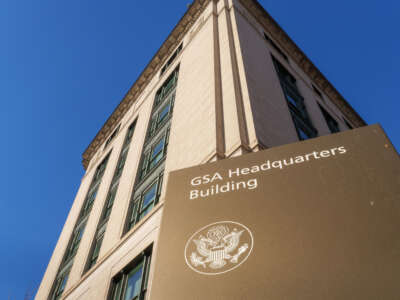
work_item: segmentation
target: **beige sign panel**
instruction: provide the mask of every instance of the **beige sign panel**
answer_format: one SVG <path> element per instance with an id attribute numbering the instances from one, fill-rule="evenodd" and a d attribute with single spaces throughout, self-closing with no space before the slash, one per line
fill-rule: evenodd
<path id="1" fill-rule="evenodd" d="M 348 300 L 361 299 L 400 299 L 400 169 L 399 156 L 379 126 L 374 125 L 358 129 L 280 147 L 170 173 L 167 190 L 166 201 L 155 263 L 154 279 L 150 296 L 151 300 L 238 299 L 242 300 L 269 299 L 305 299 L 309 300 L 334 299 Z"/>

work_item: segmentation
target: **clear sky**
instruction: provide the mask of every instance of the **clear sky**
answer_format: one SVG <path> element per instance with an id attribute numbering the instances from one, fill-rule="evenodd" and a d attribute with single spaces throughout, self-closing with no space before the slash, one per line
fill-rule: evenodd
<path id="1" fill-rule="evenodd" d="M 36 292 L 84 173 L 81 163 L 81 154 L 184 13 L 189 0 L 159 1 L 97 0 L 41 1 L 15 0 L 1 0 L 0 5 L 0 126 L 3 136 L 0 151 L 2 169 L 0 181 L 1 192 L 0 209 L 0 299 L 23 299 L 25 292 Z M 380 122 L 396 146 L 400 150 L 399 110 L 400 76 L 399 1 L 355 0 L 320 1 L 262 0 L 262 4 L 299 46 L 369 124 Z"/>

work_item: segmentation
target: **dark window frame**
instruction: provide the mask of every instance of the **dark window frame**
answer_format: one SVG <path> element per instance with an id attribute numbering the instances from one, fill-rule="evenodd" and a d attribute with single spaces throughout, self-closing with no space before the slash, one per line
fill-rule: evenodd
<path id="1" fill-rule="evenodd" d="M 64 254 L 62 266 L 66 265 L 70 260 L 74 258 L 76 253 L 78 250 L 82 236 L 77 242 L 75 235 L 77 231 L 81 230 L 81 235 L 83 236 L 87 220 L 96 198 L 99 187 L 101 183 L 101 180 L 106 170 L 111 153 L 111 150 L 104 158 L 101 162 L 97 167 L 90 186 L 80 211 L 80 213 L 67 247 Z"/>
<path id="2" fill-rule="evenodd" d="M 142 155 L 139 172 L 138 175 L 138 182 L 142 182 L 152 171 L 152 170 L 156 169 L 159 164 L 164 160 L 167 154 L 168 145 L 169 143 L 169 139 L 170 127 L 168 127 L 162 134 L 162 135 L 151 143 L 151 145 Z M 161 156 L 158 160 L 157 162 L 152 165 L 153 160 L 150 159 L 151 154 L 155 148 L 163 139 L 163 147 L 161 150 Z"/>
<path id="3" fill-rule="evenodd" d="M 164 126 L 171 119 L 173 112 L 175 96 L 174 94 L 171 94 L 168 100 L 164 101 L 160 107 L 153 116 L 150 121 L 149 128 L 147 135 L 148 140 L 145 144 L 149 142 L 151 137 L 155 136 Z M 160 120 L 161 113 L 162 113 L 164 108 L 168 106 L 169 104 L 169 110 L 167 114 L 164 118 Z"/>
<path id="4" fill-rule="evenodd" d="M 64 255 L 63 264 L 64 265 L 65 265 L 75 256 L 77 252 L 85 230 L 87 220 L 85 220 L 75 227 L 72 234 L 72 235 L 68 244 L 68 246 Z"/>
<path id="5" fill-rule="evenodd" d="M 141 216 L 147 214 L 158 202 L 160 195 L 162 185 L 158 185 L 157 196 L 154 200 L 154 205 L 149 209 L 145 210 L 142 206 L 143 201 L 137 203 L 138 196 L 143 194 L 151 185 L 154 180 L 162 178 L 164 171 L 164 166 L 167 155 L 172 116 L 180 67 L 179 63 L 164 81 L 156 93 L 149 122 L 147 127 L 145 140 L 142 149 L 139 166 L 137 170 L 133 191 L 130 200 L 129 208 L 125 217 L 125 224 L 122 236 L 132 229 L 139 219 L 137 213 L 140 206 Z M 154 155 L 154 151 L 162 139 L 163 146 L 161 151 Z M 167 115 L 163 116 L 162 112 L 167 105 L 171 105 Z M 153 152 L 153 158 L 150 157 Z"/>
<path id="6" fill-rule="evenodd" d="M 176 88 L 179 71 L 179 64 L 171 73 L 164 82 L 161 87 L 157 90 L 156 94 L 155 99 L 153 110 L 159 105 L 163 102 L 163 100 L 167 98 L 171 92 Z"/>
<path id="7" fill-rule="evenodd" d="M 105 230 L 99 233 L 96 232 L 96 235 L 93 241 L 92 245 L 90 249 L 90 255 L 88 256 L 88 260 L 85 268 L 87 272 L 89 270 L 96 264 L 99 257 L 100 252 L 105 233 Z M 96 251 L 97 248 L 97 253 Z"/>
<path id="8" fill-rule="evenodd" d="M 101 183 L 101 181 L 107 167 L 108 163 L 112 151 L 111 149 L 96 168 L 95 173 L 92 178 L 90 186 L 88 191 L 83 202 L 78 218 L 74 226 L 74 228 L 70 237 L 55 279 L 54 280 L 51 291 L 47 299 L 54 300 L 59 299 L 54 297 L 54 292 L 58 289 L 57 285 L 58 285 L 57 279 L 65 272 L 64 270 L 66 266 L 71 265 L 67 268 L 72 268 L 74 258 L 79 248 L 80 242 L 82 239 L 84 234 L 87 221 L 92 207 L 94 202 L 97 195 L 97 191 Z M 89 200 L 89 196 L 94 194 L 94 196 L 92 200 Z M 60 297 L 63 291 L 60 292 L 57 297 Z M 80 232 L 79 236 L 76 232 Z M 80 238 L 77 241 L 77 236 Z"/>
<path id="9" fill-rule="evenodd" d="M 58 274 L 53 285 L 51 292 L 48 298 L 50 300 L 56 300 L 60 299 L 65 289 L 65 287 L 67 283 L 71 267 L 69 267 L 69 268 Z"/>
<path id="10" fill-rule="evenodd" d="M 303 140 L 311 138 L 318 136 L 318 131 L 313 125 L 309 116 L 304 100 L 299 91 L 296 84 L 297 80 L 273 55 L 271 55 L 281 86 L 290 114 L 292 118 L 295 129 L 298 136 L 299 140 Z"/>
<path id="11" fill-rule="evenodd" d="M 108 138 L 105 143 L 104 149 L 106 149 L 108 146 L 114 139 L 117 135 L 117 133 L 118 133 L 121 126 L 121 125 L 120 123 Z"/>
<path id="12" fill-rule="evenodd" d="M 340 132 L 340 129 L 338 121 L 319 103 L 318 104 L 318 105 L 323 116 L 325 120 L 328 127 L 332 134 Z"/>
<path id="13" fill-rule="evenodd" d="M 264 38 L 282 57 L 287 61 L 289 61 L 288 57 L 278 45 L 268 36 L 266 32 L 263 32 Z"/>
<path id="14" fill-rule="evenodd" d="M 124 300 L 126 297 L 126 292 L 128 285 L 127 285 L 129 277 L 132 271 L 139 267 L 141 272 L 140 277 L 140 287 L 139 294 L 135 297 L 129 300 L 144 300 L 148 291 L 148 286 L 152 255 L 152 245 L 151 245 L 139 255 L 130 263 L 117 274 L 112 278 L 107 300 Z"/>
<path id="15" fill-rule="evenodd" d="M 291 114 L 296 131 L 297 134 L 300 141 L 301 141 L 313 138 L 317 136 L 317 135 L 316 131 L 305 124 L 304 121 L 295 114 L 291 113 Z M 307 136 L 304 138 L 302 134 L 303 133 Z"/>
<path id="16" fill-rule="evenodd" d="M 90 249 L 85 267 L 83 273 L 84 274 L 92 268 L 96 263 L 98 259 L 103 240 L 107 225 L 108 220 L 111 213 L 118 189 L 119 185 L 119 181 L 125 166 L 127 157 L 129 152 L 130 145 L 134 134 L 137 122 L 137 119 L 135 119 L 128 128 L 124 140 L 119 156 L 117 163 L 115 167 L 113 177 L 110 184 L 100 218 L 97 227 L 95 235 Z M 96 253 L 96 248 L 98 250 Z"/>
<path id="17" fill-rule="evenodd" d="M 145 214 L 142 214 L 151 206 L 150 210 L 156 206 L 159 202 L 162 190 L 163 178 L 163 171 L 158 176 L 147 185 L 139 195 L 134 194 L 130 202 L 130 206 L 128 212 L 128 216 L 126 226 L 126 232 L 133 228 L 149 211 Z M 153 186 L 156 186 L 156 193 L 154 199 L 150 202 L 144 207 L 143 206 L 144 199 L 147 192 L 151 190 Z"/>
<path id="18" fill-rule="evenodd" d="M 162 76 L 169 67 L 175 60 L 179 55 L 181 52 L 183 48 L 183 43 L 181 43 L 173 53 L 161 69 L 160 73 L 160 77 Z"/>

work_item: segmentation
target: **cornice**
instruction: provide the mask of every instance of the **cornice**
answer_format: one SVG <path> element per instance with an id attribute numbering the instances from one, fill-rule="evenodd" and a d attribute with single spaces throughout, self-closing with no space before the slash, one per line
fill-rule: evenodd
<path id="1" fill-rule="evenodd" d="M 195 0 L 180 20 L 157 52 L 124 97 L 84 152 L 82 156 L 82 164 L 86 170 L 89 163 L 96 152 L 129 109 L 154 76 L 179 44 L 184 36 L 195 22 L 211 0 Z M 359 116 L 351 106 L 315 66 L 311 61 L 290 38 L 286 33 L 256 0 L 238 0 L 253 16 L 256 20 L 260 22 L 293 60 L 313 81 L 316 86 L 323 91 L 344 114 L 348 120 L 357 126 L 362 126 L 366 125 L 365 121 Z M 216 2 L 219 0 L 212 0 Z"/>
<path id="2" fill-rule="evenodd" d="M 157 72 L 179 44 L 185 35 L 206 7 L 210 0 L 195 0 L 191 5 L 159 49 L 139 77 L 126 94 L 123 99 L 108 119 L 92 141 L 82 155 L 82 163 L 84 168 L 87 169 L 89 163 L 98 149 L 103 143 L 107 137 L 114 129 L 136 100 L 141 93 L 146 87 Z"/>
<path id="3" fill-rule="evenodd" d="M 291 39 L 288 35 L 270 15 L 266 11 L 257 0 L 238 0 L 252 15 L 258 22 L 263 25 L 267 32 L 271 34 L 275 41 L 277 41 L 280 45 L 292 59 L 309 77 L 317 87 L 327 95 L 330 99 L 343 113 L 348 120 L 358 127 L 365 126 L 366 122 L 362 119 L 352 107 L 310 60 Z"/>

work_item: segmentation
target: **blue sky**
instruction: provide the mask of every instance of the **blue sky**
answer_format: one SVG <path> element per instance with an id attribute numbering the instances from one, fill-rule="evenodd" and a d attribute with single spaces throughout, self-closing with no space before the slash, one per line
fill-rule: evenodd
<path id="1" fill-rule="evenodd" d="M 0 202 L 0 269 L 0 298 L 23 299 L 26 291 L 34 292 L 39 284 L 78 188 L 84 171 L 80 162 L 82 153 L 113 110 L 152 57 L 185 11 L 189 1 L 135 1 L 120 0 L 54 1 L 2 0 L 0 4 L 0 95 L 1 99 L 0 122 L 3 136 L 0 151 L 2 169 L 0 183 L 2 194 Z M 398 117 L 399 101 L 400 40 L 398 36 L 400 3 L 396 1 L 318 1 L 264 0 L 260 2 L 368 123 L 381 123 L 396 147 L 400 150 L 400 134 Z"/>

